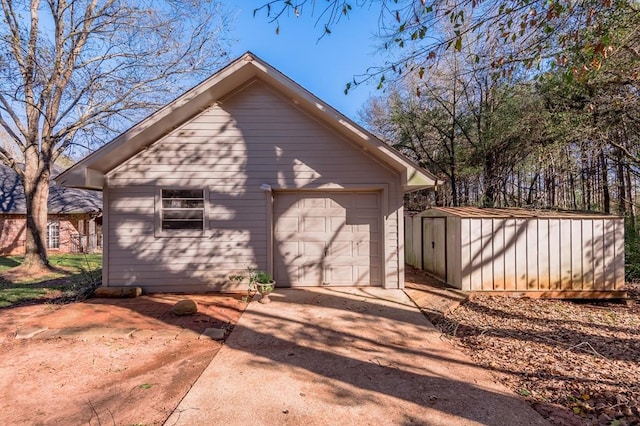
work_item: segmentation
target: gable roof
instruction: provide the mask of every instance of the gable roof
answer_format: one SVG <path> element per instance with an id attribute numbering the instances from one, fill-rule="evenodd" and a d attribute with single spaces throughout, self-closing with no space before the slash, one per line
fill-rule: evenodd
<path id="1" fill-rule="evenodd" d="M 81 189 L 67 188 L 61 186 L 52 181 L 50 187 L 48 202 L 48 210 L 49 214 L 97 214 L 101 212 L 102 204 L 102 194 L 98 191 L 93 191 Z M 12 169 L 4 165 L 0 164 L 0 214 L 26 214 L 26 202 L 24 188 L 17 173 Z"/>
<path id="2" fill-rule="evenodd" d="M 271 66 L 248 51 L 239 58 L 184 94 L 135 125 L 55 178 L 58 183 L 66 186 L 91 189 L 102 189 L 104 185 L 104 176 L 118 166 L 219 100 L 226 95 L 254 79 L 260 79 L 276 89 L 300 108 L 323 122 L 348 139 L 354 142 L 364 151 L 401 173 L 403 190 L 407 192 L 436 186 L 439 182 L 435 176 L 421 168 L 372 134 L 352 121 Z"/>

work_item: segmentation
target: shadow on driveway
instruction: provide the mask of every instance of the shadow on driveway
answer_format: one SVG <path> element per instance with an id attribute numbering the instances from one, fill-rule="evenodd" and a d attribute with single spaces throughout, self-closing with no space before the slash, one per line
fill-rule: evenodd
<path id="1" fill-rule="evenodd" d="M 476 366 L 440 337 L 440 333 L 430 324 L 402 291 L 374 289 L 315 289 L 311 290 L 279 290 L 272 298 L 274 302 L 267 305 L 251 303 L 222 349 L 168 420 L 166 425 L 221 424 L 231 425 L 250 424 L 258 425 L 293 424 L 318 425 L 341 424 L 458 425 L 462 424 L 511 425 L 546 425 L 546 421 L 524 402 L 496 383 L 488 372 Z"/>

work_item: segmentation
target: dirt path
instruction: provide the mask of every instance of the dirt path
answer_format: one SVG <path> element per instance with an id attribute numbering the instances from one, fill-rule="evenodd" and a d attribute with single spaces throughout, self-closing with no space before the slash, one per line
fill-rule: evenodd
<path id="1" fill-rule="evenodd" d="M 186 296 L 163 295 L 129 299 L 93 299 L 86 302 L 67 305 L 33 305 L 0 310 L 0 398 L 7 409 L 0 410 L 0 424 L 108 424 L 113 425 L 162 424 L 220 348 L 223 343 L 207 338 L 197 338 L 207 328 L 231 330 L 244 309 L 240 296 L 212 295 L 193 297 L 199 302 L 199 314 L 177 318 L 168 312 L 174 302 Z M 15 339 L 17 331 L 46 328 L 50 331 L 73 328 L 78 334 L 74 337 L 41 338 L 45 332 L 28 339 Z M 92 333 L 91 330 L 107 330 L 105 326 L 115 329 L 131 329 L 138 330 L 128 337 L 114 337 L 108 333 Z"/>

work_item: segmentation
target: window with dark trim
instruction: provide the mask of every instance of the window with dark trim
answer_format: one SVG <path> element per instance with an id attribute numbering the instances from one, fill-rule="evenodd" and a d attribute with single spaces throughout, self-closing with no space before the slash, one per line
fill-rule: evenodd
<path id="1" fill-rule="evenodd" d="M 161 208 L 160 215 L 162 231 L 183 230 L 193 230 L 200 231 L 204 230 L 205 213 L 205 193 L 203 189 L 161 189 Z"/>
<path id="2" fill-rule="evenodd" d="M 47 248 L 52 249 L 60 249 L 60 225 L 58 220 L 54 220 L 47 223 Z"/>

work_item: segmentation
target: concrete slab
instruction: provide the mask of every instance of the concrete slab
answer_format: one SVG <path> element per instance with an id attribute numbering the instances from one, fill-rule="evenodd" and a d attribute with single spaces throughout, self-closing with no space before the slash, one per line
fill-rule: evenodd
<path id="1" fill-rule="evenodd" d="M 327 288 L 304 290 L 279 290 L 271 296 L 273 304 L 251 303 L 222 348 L 165 424 L 170 425 L 281 425 L 369 425 L 385 424 L 408 425 L 547 425 L 546 421 L 524 402 L 495 381 L 488 372 L 480 368 L 447 342 L 401 290 Z"/>

